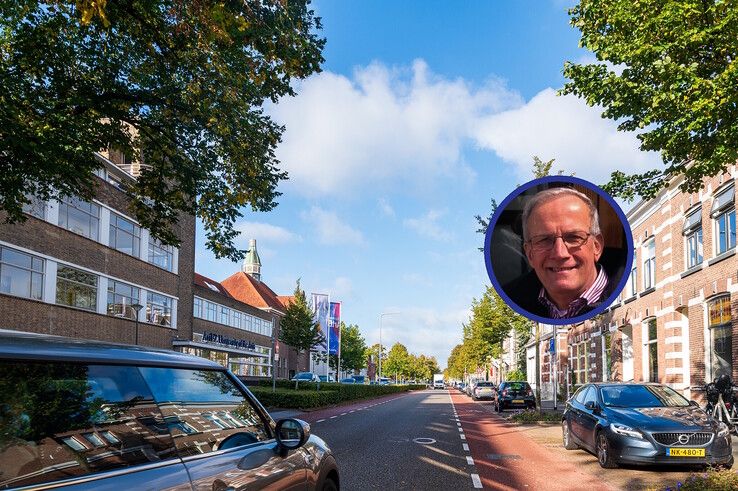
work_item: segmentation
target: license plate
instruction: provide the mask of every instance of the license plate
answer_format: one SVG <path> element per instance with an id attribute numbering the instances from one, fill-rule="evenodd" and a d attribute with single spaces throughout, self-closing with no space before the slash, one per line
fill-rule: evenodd
<path id="1" fill-rule="evenodd" d="M 516 404 L 523 404 L 525 401 L 521 399 L 515 399 L 511 401 L 513 402 L 511 403 Z"/>
<path id="2" fill-rule="evenodd" d="M 667 452 L 667 456 L 678 457 L 705 457 L 705 448 L 669 448 Z"/>

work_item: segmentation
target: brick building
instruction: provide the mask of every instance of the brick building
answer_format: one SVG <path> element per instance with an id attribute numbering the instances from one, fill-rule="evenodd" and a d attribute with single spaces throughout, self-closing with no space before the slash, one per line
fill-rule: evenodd
<path id="1" fill-rule="evenodd" d="M 0 225 L 0 328 L 168 348 L 172 348 L 173 338 L 191 338 L 194 264 L 195 221 L 193 216 L 181 215 L 173 230 L 182 242 L 179 248 L 165 246 L 155 239 L 128 214 L 128 198 L 120 188 L 121 183 L 134 178 L 108 158 L 113 155 L 102 153 L 96 155 L 103 165 L 97 173 L 97 186 L 94 198 L 90 203 L 74 197 L 46 203 L 36 201 L 25 209 L 29 217 L 25 224 Z"/>
<path id="2" fill-rule="evenodd" d="M 601 315 L 589 321 L 568 328 L 565 350 L 559 354 L 559 380 L 569 380 L 571 387 L 593 381 L 656 381 L 668 384 L 689 398 L 701 400 L 702 394 L 689 388 L 701 385 L 724 373 L 736 379 L 738 372 L 732 362 L 738 358 L 738 257 L 736 253 L 736 218 L 735 193 L 736 167 L 732 166 L 728 173 L 706 180 L 702 189 L 695 193 L 682 193 L 679 188 L 680 181 L 675 181 L 652 200 L 639 202 L 626 214 L 634 236 L 634 261 L 627 284 L 617 301 Z"/>

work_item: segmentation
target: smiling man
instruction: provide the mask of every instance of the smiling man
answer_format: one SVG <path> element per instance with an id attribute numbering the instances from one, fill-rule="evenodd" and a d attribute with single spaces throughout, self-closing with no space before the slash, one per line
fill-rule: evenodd
<path id="1" fill-rule="evenodd" d="M 572 188 L 560 187 L 544 190 L 534 195 L 525 204 L 522 220 L 523 230 L 523 245 L 526 257 L 535 274 L 529 274 L 508 290 L 511 298 L 522 308 L 532 314 L 553 319 L 564 319 L 576 317 L 594 309 L 608 297 L 616 286 L 602 266 L 598 262 L 604 249 L 604 241 L 601 233 L 597 209 L 586 195 Z"/>

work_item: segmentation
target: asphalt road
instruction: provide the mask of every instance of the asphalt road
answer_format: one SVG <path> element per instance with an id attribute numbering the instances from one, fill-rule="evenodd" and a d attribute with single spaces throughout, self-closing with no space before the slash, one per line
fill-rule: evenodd
<path id="1" fill-rule="evenodd" d="M 458 490 L 475 488 L 472 476 L 475 472 L 469 451 L 465 451 L 460 428 L 447 390 L 439 391 L 426 390 L 372 400 L 349 406 L 342 406 L 305 415 L 311 425 L 313 433 L 326 441 L 337 457 L 341 474 L 341 488 L 347 490 L 378 489 Z"/>

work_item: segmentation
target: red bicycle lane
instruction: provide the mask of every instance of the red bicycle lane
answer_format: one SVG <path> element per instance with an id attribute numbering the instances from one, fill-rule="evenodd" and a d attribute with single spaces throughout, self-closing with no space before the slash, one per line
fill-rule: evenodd
<path id="1" fill-rule="evenodd" d="M 452 391 L 451 396 L 476 468 L 484 488 L 498 490 L 540 489 L 551 490 L 570 490 L 574 489 L 603 490 L 617 489 L 590 474 L 579 471 L 576 465 L 551 452 L 528 437 L 520 426 L 508 423 L 465 396 Z"/>

